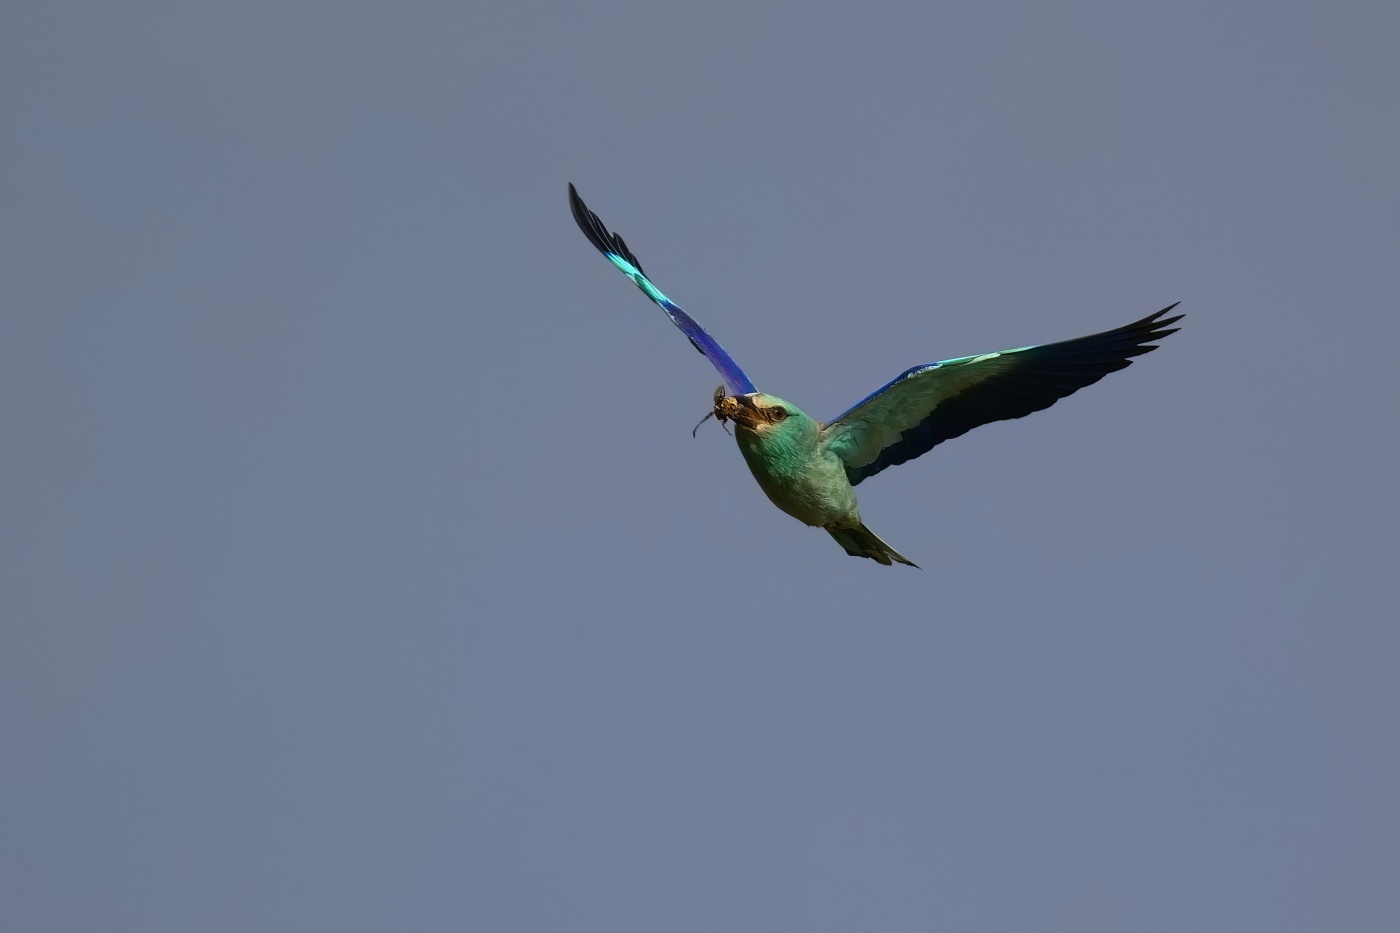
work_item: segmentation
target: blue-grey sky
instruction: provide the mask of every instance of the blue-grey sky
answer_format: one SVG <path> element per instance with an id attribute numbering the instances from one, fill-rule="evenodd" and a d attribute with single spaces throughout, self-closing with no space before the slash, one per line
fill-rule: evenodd
<path id="1" fill-rule="evenodd" d="M 1397 6 L 1343 3 L 650 4 L 11 3 L 0 16 L 0 429 L 5 451 L 0 510 L 0 926 L 13 931 L 1028 931 L 1391 931 L 1400 912 L 1397 445 L 1400 242 Z M 1186 328 L 1149 357 L 1043 413 L 978 430 L 860 486 L 863 517 L 923 572 L 855 559 L 770 506 L 715 425 L 689 436 L 719 379 L 664 318 L 590 247 L 568 216 L 568 180 L 764 388 L 828 419 L 911 364 L 1103 331 L 1182 299 Z"/>

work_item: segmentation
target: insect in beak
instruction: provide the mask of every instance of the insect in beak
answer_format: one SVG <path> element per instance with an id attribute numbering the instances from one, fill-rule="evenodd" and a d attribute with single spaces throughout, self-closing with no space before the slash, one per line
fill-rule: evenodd
<path id="1" fill-rule="evenodd" d="M 713 409 L 700 420 L 692 431 L 693 438 L 697 436 L 699 427 L 706 421 L 713 417 L 719 422 L 724 430 L 729 433 L 726 423 L 728 419 L 728 406 L 721 404 L 726 400 L 725 387 L 721 385 L 715 389 L 713 401 Z"/>

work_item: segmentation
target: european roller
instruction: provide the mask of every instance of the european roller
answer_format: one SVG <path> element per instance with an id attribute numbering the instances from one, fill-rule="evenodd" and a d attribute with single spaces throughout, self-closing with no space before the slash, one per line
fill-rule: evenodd
<path id="1" fill-rule="evenodd" d="M 867 528 L 858 511 L 854 486 L 885 469 L 918 457 L 939 444 L 987 423 L 1023 417 L 1129 366 L 1133 358 L 1156 349 L 1155 343 L 1178 329 L 1169 327 L 1183 316 L 1166 316 L 1176 304 L 1119 328 L 1071 340 L 950 359 L 912 367 L 830 422 L 820 423 L 783 398 L 760 392 L 738 364 L 698 323 L 654 285 L 620 236 L 612 234 L 569 185 L 569 199 L 574 219 L 593 245 L 655 303 L 719 372 L 725 383 L 715 391 L 711 414 L 722 424 L 733 421 L 738 449 L 764 493 L 779 509 L 805 524 L 825 529 L 849 555 L 917 567 Z"/>

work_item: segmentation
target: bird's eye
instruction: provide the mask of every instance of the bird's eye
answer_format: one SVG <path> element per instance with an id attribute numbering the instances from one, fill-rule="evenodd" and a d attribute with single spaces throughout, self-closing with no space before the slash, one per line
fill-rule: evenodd
<path id="1" fill-rule="evenodd" d="M 769 409 L 771 419 L 776 422 L 780 422 L 786 419 L 787 413 L 784 409 L 776 407 Z"/>

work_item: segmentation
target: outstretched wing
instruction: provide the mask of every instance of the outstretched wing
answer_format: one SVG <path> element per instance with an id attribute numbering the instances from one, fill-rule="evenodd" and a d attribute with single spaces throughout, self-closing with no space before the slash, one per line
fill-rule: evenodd
<path id="1" fill-rule="evenodd" d="M 662 308 L 671 320 L 687 337 L 695 348 L 708 359 L 720 373 L 731 393 L 737 395 L 753 393 L 756 388 L 732 357 L 688 314 L 654 286 L 642 270 L 639 261 L 633 256 L 620 236 L 610 232 L 596 215 L 582 201 L 572 183 L 569 184 L 569 196 L 572 213 L 579 227 L 588 238 L 613 264 L 633 281 L 648 297 Z"/>
<path id="2" fill-rule="evenodd" d="M 1072 340 L 943 361 L 911 368 L 823 428 L 826 444 L 843 462 L 852 486 L 888 467 L 920 456 L 938 444 L 986 423 L 1023 417 L 1040 410 L 1130 364 L 1131 358 L 1157 349 L 1154 343 L 1179 329 L 1168 327 L 1183 316 L 1164 317 L 1176 304 L 1118 329 Z"/>

